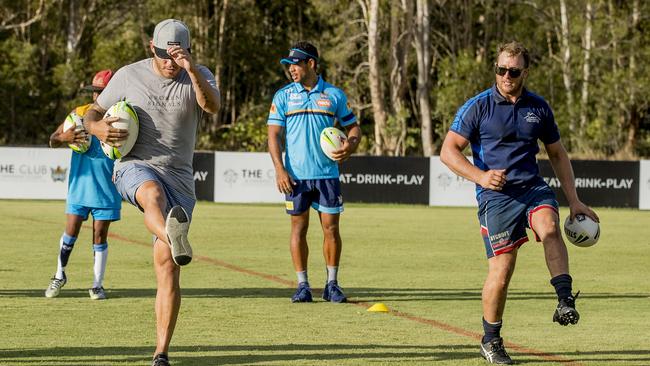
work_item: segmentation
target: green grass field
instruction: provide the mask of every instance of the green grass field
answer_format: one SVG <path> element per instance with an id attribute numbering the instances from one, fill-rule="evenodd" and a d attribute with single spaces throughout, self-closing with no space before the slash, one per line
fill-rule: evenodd
<path id="1" fill-rule="evenodd" d="M 198 203 L 190 235 L 196 259 L 182 271 L 183 302 L 170 353 L 173 366 L 205 365 L 485 365 L 478 353 L 478 336 L 482 332 L 480 292 L 487 268 L 474 208 L 440 208 L 387 205 L 348 205 L 341 221 L 344 248 L 339 279 L 352 304 L 329 304 L 319 299 L 313 304 L 290 304 L 294 276 L 288 251 L 289 220 L 280 205 L 230 205 Z M 149 235 L 144 228 L 141 213 L 125 203 L 122 220 L 112 225 L 106 283 L 108 301 L 90 301 L 87 292 L 92 280 L 91 228 L 84 226 L 67 268 L 68 283 L 58 298 L 48 300 L 42 294 L 56 268 L 57 244 L 65 222 L 63 201 L 0 201 L 1 235 L 0 288 L 0 365 L 149 365 L 154 346 L 154 306 L 155 284 Z M 520 251 L 506 311 L 503 331 L 511 356 L 521 365 L 650 365 L 650 275 L 650 211 L 599 209 L 602 232 L 600 242 L 593 248 L 569 247 L 574 288 L 582 291 L 577 304 L 582 316 L 579 325 L 565 328 L 550 322 L 556 302 L 540 245 L 529 241 Z M 313 215 L 310 236 L 310 281 L 316 290 L 326 281 L 317 216 Z M 378 301 L 387 304 L 391 313 L 368 313 L 365 308 Z"/>

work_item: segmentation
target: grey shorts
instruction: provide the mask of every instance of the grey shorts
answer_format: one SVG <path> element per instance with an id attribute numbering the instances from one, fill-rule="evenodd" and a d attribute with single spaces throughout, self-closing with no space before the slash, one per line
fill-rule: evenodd
<path id="1" fill-rule="evenodd" d="M 186 210 L 191 222 L 192 213 L 197 199 L 183 194 L 169 185 L 160 177 L 158 172 L 146 164 L 134 162 L 130 162 L 121 166 L 114 174 L 114 182 L 117 190 L 123 199 L 137 207 L 143 212 L 143 208 L 136 202 L 136 193 L 139 187 L 144 183 L 148 181 L 156 182 L 164 191 L 166 199 L 166 206 L 163 215 L 166 216 L 170 209 L 174 206 L 180 205 Z"/>

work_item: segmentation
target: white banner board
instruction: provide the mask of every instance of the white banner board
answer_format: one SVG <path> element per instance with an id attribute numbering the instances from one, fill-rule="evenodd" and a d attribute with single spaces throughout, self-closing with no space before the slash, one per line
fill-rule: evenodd
<path id="1" fill-rule="evenodd" d="M 440 160 L 440 156 L 432 156 L 430 159 L 430 168 L 429 205 L 434 206 L 456 206 L 473 207 L 477 205 L 476 199 L 475 184 L 463 178 L 458 176 L 454 173 L 444 164 Z"/>
<path id="2" fill-rule="evenodd" d="M 639 209 L 650 210 L 650 160 L 641 160 L 640 163 L 639 191 Z"/>
<path id="3" fill-rule="evenodd" d="M 270 155 L 266 153 L 228 152 L 215 152 L 215 183 L 214 202 L 265 203 L 284 203 L 284 195 L 277 190 L 275 180 L 275 172 Z"/>
<path id="4" fill-rule="evenodd" d="M 71 149 L 65 148 L 56 149 L 44 148 L 0 147 L 0 198 L 17 199 L 65 199 L 67 194 L 68 179 Z"/>

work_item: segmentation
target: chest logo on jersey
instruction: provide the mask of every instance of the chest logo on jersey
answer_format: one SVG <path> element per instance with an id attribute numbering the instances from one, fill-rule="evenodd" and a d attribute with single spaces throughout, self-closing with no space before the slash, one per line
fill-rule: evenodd
<path id="1" fill-rule="evenodd" d="M 537 115 L 531 112 L 528 112 L 524 118 L 528 123 L 538 123 L 542 120 Z"/>
<path id="2" fill-rule="evenodd" d="M 291 93 L 289 96 L 289 100 L 302 100 L 303 98 L 303 96 L 301 94 L 297 93 Z"/>
<path id="3" fill-rule="evenodd" d="M 318 106 L 323 107 L 329 108 L 331 105 L 331 101 L 328 99 L 318 99 L 316 103 Z"/>

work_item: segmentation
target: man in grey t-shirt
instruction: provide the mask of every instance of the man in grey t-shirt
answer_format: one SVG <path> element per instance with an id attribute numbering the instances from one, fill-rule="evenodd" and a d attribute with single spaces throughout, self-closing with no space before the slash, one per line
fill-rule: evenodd
<path id="1" fill-rule="evenodd" d="M 85 115 L 84 120 L 87 131 L 110 145 L 116 146 L 128 136 L 128 131 L 112 127 L 117 117 L 103 118 L 105 112 L 118 101 L 125 100 L 133 106 L 139 118 L 139 134 L 133 149 L 123 158 L 115 164 L 114 181 L 121 196 L 144 212 L 145 227 L 154 235 L 154 265 L 157 278 L 157 293 L 155 306 L 157 325 L 157 345 L 152 366 L 169 366 L 167 354 L 180 306 L 179 266 L 188 264 L 192 257 L 192 250 L 187 238 L 191 216 L 195 203 L 192 163 L 197 127 L 204 112 L 216 113 L 220 106 L 220 97 L 213 74 L 206 67 L 195 64 L 190 54 L 190 31 L 183 22 L 168 18 L 157 25 L 150 46 L 154 57 L 128 65 L 117 71 L 109 85 Z"/>

